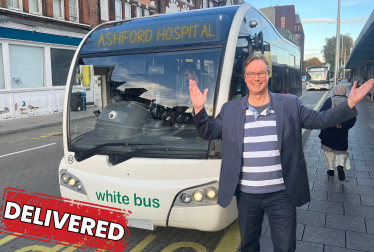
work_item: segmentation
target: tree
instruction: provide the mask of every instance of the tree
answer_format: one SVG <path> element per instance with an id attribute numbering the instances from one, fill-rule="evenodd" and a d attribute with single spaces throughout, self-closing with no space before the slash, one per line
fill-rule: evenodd
<path id="1" fill-rule="evenodd" d="M 309 67 L 318 66 L 322 66 L 322 64 L 320 60 L 316 57 L 311 58 L 307 59 L 304 65 L 303 66 L 303 72 L 306 72 L 306 68 Z"/>
<path id="2" fill-rule="evenodd" d="M 330 63 L 330 73 L 334 73 L 335 65 L 335 61 L 336 41 L 336 36 L 333 36 L 333 37 L 325 39 L 325 44 L 322 48 L 321 52 L 323 55 L 324 59 L 326 63 Z M 348 59 L 350 54 L 350 50 L 352 47 L 354 42 L 352 37 L 348 34 L 344 35 L 340 35 L 341 40 L 342 40 L 343 37 L 343 46 L 346 47 L 346 60 Z M 340 49 L 340 54 L 339 61 L 343 61 L 343 57 L 344 53 L 343 55 Z M 340 48 L 341 46 L 341 41 L 340 42 Z"/>

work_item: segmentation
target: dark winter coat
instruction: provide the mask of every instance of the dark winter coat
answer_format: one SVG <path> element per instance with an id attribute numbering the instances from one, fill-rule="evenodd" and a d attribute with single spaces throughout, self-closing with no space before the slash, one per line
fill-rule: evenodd
<path id="1" fill-rule="evenodd" d="M 353 118 L 341 123 L 342 128 L 337 128 L 331 127 L 324 129 L 322 129 L 320 135 L 319 133 L 319 137 L 321 140 L 322 144 L 334 150 L 340 151 L 344 151 L 348 150 L 348 133 L 349 129 L 353 127 L 356 121 L 356 117 L 353 117 Z M 321 106 L 320 112 L 330 109 L 332 106 L 332 101 L 330 96 L 325 102 L 322 107 Z"/>

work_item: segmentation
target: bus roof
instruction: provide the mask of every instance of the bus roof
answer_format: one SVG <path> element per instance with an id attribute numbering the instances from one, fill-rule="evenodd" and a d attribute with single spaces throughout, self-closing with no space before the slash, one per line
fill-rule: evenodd
<path id="1" fill-rule="evenodd" d="M 135 19 L 111 22 L 100 25 L 89 35 L 83 43 L 80 54 L 96 54 L 116 52 L 125 50 L 144 49 L 181 46 L 197 44 L 207 44 L 218 43 L 226 41 L 233 18 L 240 5 L 237 6 L 223 7 L 176 13 L 159 15 Z"/>

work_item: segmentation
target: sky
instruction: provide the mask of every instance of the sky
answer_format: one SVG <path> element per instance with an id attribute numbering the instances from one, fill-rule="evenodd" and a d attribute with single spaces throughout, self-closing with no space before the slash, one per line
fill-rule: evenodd
<path id="1" fill-rule="evenodd" d="M 337 27 L 338 0 L 245 0 L 245 2 L 253 5 L 257 8 L 261 8 L 278 5 L 295 5 L 295 12 L 299 14 L 301 19 L 305 35 L 304 56 L 304 60 L 313 57 L 317 57 L 323 60 L 321 50 L 325 42 L 325 39 L 336 35 Z M 341 8 L 340 17 L 341 21 L 340 28 L 340 32 L 342 35 L 349 33 L 355 42 L 356 40 L 374 9 L 374 0 L 341 0 Z"/>

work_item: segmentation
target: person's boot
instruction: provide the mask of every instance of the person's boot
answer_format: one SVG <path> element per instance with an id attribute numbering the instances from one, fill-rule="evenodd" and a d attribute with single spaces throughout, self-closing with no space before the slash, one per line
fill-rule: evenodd
<path id="1" fill-rule="evenodd" d="M 340 181 L 344 181 L 345 179 L 345 173 L 342 166 L 338 166 L 337 168 L 338 172 L 338 177 Z"/>
<path id="2" fill-rule="evenodd" d="M 334 176 L 334 170 L 328 170 L 327 173 L 329 176 Z"/>

